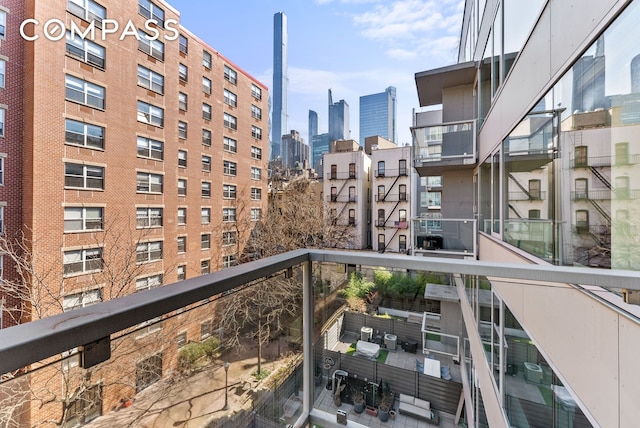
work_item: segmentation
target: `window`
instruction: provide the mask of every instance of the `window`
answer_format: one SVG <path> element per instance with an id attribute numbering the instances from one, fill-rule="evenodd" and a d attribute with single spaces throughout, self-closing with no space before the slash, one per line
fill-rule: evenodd
<path id="1" fill-rule="evenodd" d="M 580 178 L 575 180 L 575 199 L 587 199 L 588 197 L 588 179 L 584 178 Z"/>
<path id="2" fill-rule="evenodd" d="M 188 80 L 188 67 L 185 65 L 180 63 L 178 67 L 178 72 L 179 80 L 182 82 L 187 82 Z"/>
<path id="3" fill-rule="evenodd" d="M 332 164 L 330 168 L 330 179 L 337 179 L 337 165 L 333 164 Z"/>
<path id="4" fill-rule="evenodd" d="M 384 185 L 379 185 L 377 191 L 377 200 L 380 201 L 384 201 L 386 192 L 385 187 Z"/>
<path id="5" fill-rule="evenodd" d="M 201 275 L 209 274 L 210 272 L 210 260 L 202 260 L 201 263 Z"/>
<path id="6" fill-rule="evenodd" d="M 187 221 L 187 208 L 178 208 L 177 211 L 177 224 L 180 225 L 185 225 Z"/>
<path id="7" fill-rule="evenodd" d="M 153 242 L 139 243 L 136 248 L 136 259 L 137 263 L 142 263 L 160 260 L 162 259 L 163 244 L 161 240 Z"/>
<path id="8" fill-rule="evenodd" d="M 211 95 L 212 91 L 212 81 L 206 77 L 203 77 L 202 80 L 203 92 L 206 94 Z"/>
<path id="9" fill-rule="evenodd" d="M 157 140 L 153 140 L 145 137 L 137 136 L 137 155 L 141 157 L 159 160 L 163 160 L 163 142 Z"/>
<path id="10" fill-rule="evenodd" d="M 203 172 L 211 172 L 211 157 L 209 156 L 202 155 L 201 160 L 201 167 Z"/>
<path id="11" fill-rule="evenodd" d="M 164 43 L 163 43 L 157 39 L 154 39 L 149 35 L 142 31 L 139 31 L 138 49 L 143 52 L 152 57 L 160 61 L 164 61 Z"/>
<path id="12" fill-rule="evenodd" d="M 201 224 L 209 224 L 211 220 L 211 209 L 209 208 L 201 208 Z"/>
<path id="13" fill-rule="evenodd" d="M 206 129 L 202 129 L 202 143 L 205 147 L 206 146 L 210 147 L 211 145 L 212 134 L 210 130 Z"/>
<path id="14" fill-rule="evenodd" d="M 528 181 L 528 186 L 529 198 L 532 199 L 541 199 L 541 180 L 535 179 L 533 179 Z"/>
<path id="15" fill-rule="evenodd" d="M 66 419 L 63 428 L 69 427 L 82 426 L 102 415 L 102 387 L 100 383 L 83 388 L 68 405 Z"/>
<path id="16" fill-rule="evenodd" d="M 378 250 L 385 250 L 385 234 L 378 234 Z"/>
<path id="17" fill-rule="evenodd" d="M 210 198 L 211 196 L 211 183 L 209 182 L 203 181 L 201 184 L 201 196 L 204 198 Z"/>
<path id="18" fill-rule="evenodd" d="M 427 192 L 428 205 L 428 208 L 437 209 L 441 208 L 441 192 Z"/>
<path id="19" fill-rule="evenodd" d="M 94 230 L 101 230 L 103 227 L 103 208 L 99 207 L 64 207 L 64 232 L 74 232 Z"/>
<path id="20" fill-rule="evenodd" d="M 223 174 L 232 176 L 236 176 L 237 174 L 237 166 L 236 162 L 226 161 L 227 160 L 223 161 Z"/>
<path id="21" fill-rule="evenodd" d="M 5 86 L 6 65 L 6 61 L 1 59 L 0 60 L 0 88 L 4 88 Z"/>
<path id="22" fill-rule="evenodd" d="M 262 98 L 262 89 L 256 85 L 252 83 L 251 88 L 251 95 L 258 100 L 261 100 Z"/>
<path id="23" fill-rule="evenodd" d="M 575 155 L 574 166 L 577 167 L 583 167 L 588 165 L 588 159 L 587 155 L 588 151 L 587 150 L 587 146 L 579 146 L 575 147 L 575 152 L 574 157 Z"/>
<path id="24" fill-rule="evenodd" d="M 102 248 L 89 248 L 91 249 L 86 249 L 70 251 L 65 251 L 63 258 L 63 271 L 65 276 L 80 274 L 84 274 L 94 272 L 98 272 L 102 270 Z"/>
<path id="25" fill-rule="evenodd" d="M 223 198 L 226 199 L 236 199 L 236 187 L 237 186 L 233 185 L 224 184 L 223 187 Z"/>
<path id="26" fill-rule="evenodd" d="M 142 172 L 137 172 L 137 192 L 144 193 L 163 193 L 163 176 L 159 174 L 148 173 Z"/>
<path id="27" fill-rule="evenodd" d="M 627 199 L 630 197 L 629 178 L 628 176 L 618 176 L 620 177 L 615 177 L 614 190 L 615 195 L 616 199 Z"/>
<path id="28" fill-rule="evenodd" d="M 136 208 L 136 224 L 137 228 L 162 227 L 163 212 L 163 208 L 157 208 L 143 207 L 141 208 Z"/>
<path id="29" fill-rule="evenodd" d="M 149 0 L 139 0 L 139 14 L 148 19 L 156 20 L 159 26 L 164 26 L 165 11 Z"/>
<path id="30" fill-rule="evenodd" d="M 186 122 L 182 121 L 178 121 L 178 137 L 181 139 L 185 139 L 187 138 L 188 130 L 188 125 Z"/>
<path id="31" fill-rule="evenodd" d="M 224 126 L 228 128 L 236 130 L 237 128 L 237 118 L 227 113 L 224 113 Z"/>
<path id="32" fill-rule="evenodd" d="M 203 119 L 210 121 L 212 118 L 212 109 L 211 105 L 204 103 L 202 105 L 202 115 Z"/>
<path id="33" fill-rule="evenodd" d="M 356 198 L 355 191 L 355 186 L 350 186 L 348 190 L 349 203 L 350 202 L 355 202 Z"/>
<path id="34" fill-rule="evenodd" d="M 160 380 L 162 377 L 162 353 L 150 357 L 136 364 L 136 393 L 141 391 Z"/>
<path id="35" fill-rule="evenodd" d="M 212 57 L 211 53 L 205 50 L 203 52 L 203 66 L 208 69 L 211 69 L 212 67 Z"/>
<path id="36" fill-rule="evenodd" d="M 158 127 L 162 127 L 163 125 L 164 110 L 163 109 L 146 103 L 138 100 L 137 117 L 137 121 L 153 125 Z"/>
<path id="37" fill-rule="evenodd" d="M 223 149 L 226 151 L 236 153 L 237 151 L 237 141 L 234 139 L 228 137 L 224 137 L 223 144 Z"/>
<path id="38" fill-rule="evenodd" d="M 623 142 L 621 143 L 615 143 L 615 164 L 629 164 L 629 142 Z M 1 72 L 0 70 L 0 74 L 2 74 Z"/>
<path id="39" fill-rule="evenodd" d="M 399 235 L 399 251 L 406 251 L 407 249 L 407 236 L 405 235 Z"/>
<path id="40" fill-rule="evenodd" d="M 5 39 L 6 35 L 6 12 L 1 10 L 0 11 L 0 39 Z"/>
<path id="41" fill-rule="evenodd" d="M 384 177 L 385 175 L 385 161 L 380 161 L 378 162 L 377 175 L 379 177 Z"/>
<path id="42" fill-rule="evenodd" d="M 236 209 L 234 208 L 223 208 L 223 222 L 235 222 L 236 220 Z"/>
<path id="43" fill-rule="evenodd" d="M 177 266 L 177 280 L 180 281 L 185 280 L 186 278 L 186 266 L 184 265 L 181 265 Z"/>
<path id="44" fill-rule="evenodd" d="M 67 0 L 67 10 L 74 15 L 79 17 L 84 20 L 90 22 L 95 20 L 100 28 L 102 20 L 106 18 L 106 9 L 92 0 Z M 0 16 L 0 33 L 4 33 L 2 19 Z M 1 38 L 4 34 L 0 34 Z"/>
<path id="45" fill-rule="evenodd" d="M 186 251 L 186 241 L 187 237 L 185 236 L 178 236 L 177 239 L 177 252 L 180 253 L 185 253 Z"/>
<path id="46" fill-rule="evenodd" d="M 69 188 L 88 189 L 97 189 L 104 190 L 104 168 L 95 166 L 69 163 L 65 163 L 65 187 Z"/>
<path id="47" fill-rule="evenodd" d="M 399 162 L 399 175 L 402 176 L 406 176 L 407 174 L 407 163 L 406 159 L 400 159 Z"/>
<path id="48" fill-rule="evenodd" d="M 350 163 L 349 166 L 349 178 L 351 179 L 356 178 L 356 167 L 355 163 Z"/>
<path id="49" fill-rule="evenodd" d="M 577 210 L 575 216 L 576 214 L 576 230 L 578 233 L 587 232 L 589 231 L 589 211 L 587 210 Z"/>
<path id="50" fill-rule="evenodd" d="M 63 311 L 66 312 L 85 307 L 90 306 L 94 304 L 102 301 L 102 289 L 95 289 L 69 295 L 63 297 Z"/>
<path id="51" fill-rule="evenodd" d="M 182 332 L 177 335 L 176 341 L 178 349 L 182 348 L 183 347 L 187 344 L 187 332 Z M 182 267 L 184 266 L 179 266 Z"/>
<path id="52" fill-rule="evenodd" d="M 178 179 L 177 190 L 178 196 L 186 196 L 187 194 L 187 180 L 185 179 Z"/>
<path id="53" fill-rule="evenodd" d="M 227 255 L 223 256 L 223 268 L 227 268 L 235 265 L 236 263 L 236 256 L 234 255 Z"/>
<path id="54" fill-rule="evenodd" d="M 81 38 L 78 34 L 73 34 L 69 31 L 66 32 L 66 52 L 70 55 L 86 63 L 104 70 L 105 66 L 106 52 L 105 48 L 95 43 L 90 40 Z"/>
<path id="55" fill-rule="evenodd" d="M 399 184 L 399 201 L 407 201 L 407 187 L 405 184 L 401 184 L 400 186 Z"/>
<path id="56" fill-rule="evenodd" d="M 261 218 L 261 209 L 259 208 L 251 208 L 250 212 L 251 220 L 252 221 L 259 221 Z"/>
<path id="57" fill-rule="evenodd" d="M 252 117 L 258 120 L 261 120 L 262 118 L 262 109 L 254 105 L 251 106 L 251 111 Z"/>
<path id="58" fill-rule="evenodd" d="M 187 111 L 188 105 L 188 98 L 187 94 L 181 92 L 179 92 L 178 96 L 178 100 L 179 104 L 178 106 L 180 111 Z"/>
<path id="59" fill-rule="evenodd" d="M 211 335 L 213 331 L 213 324 L 211 320 L 207 320 L 201 323 L 201 337 L 200 335 L 201 340 L 203 340 L 210 336 L 212 336 Z"/>
<path id="60" fill-rule="evenodd" d="M 330 189 L 330 201 L 333 202 L 337 202 L 337 187 L 333 186 Z"/>
<path id="61" fill-rule="evenodd" d="M 237 236 L 237 232 L 235 231 L 224 231 L 222 237 L 222 245 L 225 246 L 235 245 L 236 244 Z"/>
<path id="62" fill-rule="evenodd" d="M 105 89 L 106 88 L 66 74 L 65 79 L 66 92 L 65 96 L 67 100 L 77 102 L 92 107 L 100 109 L 104 109 L 105 105 Z"/>
<path id="63" fill-rule="evenodd" d="M 252 125 L 251 129 L 252 137 L 258 139 L 258 140 L 262 139 L 262 129 L 253 125 Z"/>
<path id="64" fill-rule="evenodd" d="M 204 234 L 202 235 L 201 236 L 201 250 L 209 250 L 211 247 L 211 235 L 209 234 Z"/>
<path id="65" fill-rule="evenodd" d="M 5 159 L 4 157 L 0 157 L 0 186 L 4 185 L 4 179 L 5 163 Z M 0 278 L 1 280 L 1 275 Z"/>
<path id="66" fill-rule="evenodd" d="M 385 210 L 383 209 L 378 209 L 378 215 L 377 226 L 384 226 L 385 222 L 385 216 L 386 218 Z"/>
<path id="67" fill-rule="evenodd" d="M 251 188 L 251 200 L 261 200 L 261 188 Z"/>
<path id="68" fill-rule="evenodd" d="M 163 274 L 157 274 L 150 276 L 136 279 L 136 292 L 138 292 L 152 289 L 162 285 L 163 283 Z"/>
<path id="69" fill-rule="evenodd" d="M 65 119 L 65 142 L 68 144 L 77 145 L 89 148 L 100 149 L 104 149 L 105 137 L 105 129 L 102 127 L 69 119 Z"/>
<path id="70" fill-rule="evenodd" d="M 355 209 L 349 209 L 348 216 L 348 224 L 351 225 L 355 225 Z"/>
<path id="71" fill-rule="evenodd" d="M 187 152 L 182 150 L 179 150 L 178 153 L 178 166 L 182 167 L 186 167 L 187 165 Z"/>
<path id="72" fill-rule="evenodd" d="M 237 106 L 237 99 L 236 94 L 226 89 L 224 89 L 224 103 L 230 106 L 235 107 Z"/>
<path id="73" fill-rule="evenodd" d="M 251 167 L 251 179 L 256 180 L 261 180 L 261 169 L 256 167 Z"/>
<path id="74" fill-rule="evenodd" d="M 224 79 L 228 81 L 233 84 L 237 84 L 237 72 L 226 65 L 224 67 Z"/>
<path id="75" fill-rule="evenodd" d="M 182 53 L 186 55 L 188 52 L 188 40 L 185 36 L 181 35 L 179 37 L 179 49 L 180 53 Z"/>
<path id="76" fill-rule="evenodd" d="M 406 209 L 400 209 L 399 212 L 399 222 L 407 222 L 407 213 Z"/>
<path id="77" fill-rule="evenodd" d="M 251 157 L 254 159 L 261 160 L 262 158 L 262 149 L 258 147 L 252 146 L 251 149 Z"/>

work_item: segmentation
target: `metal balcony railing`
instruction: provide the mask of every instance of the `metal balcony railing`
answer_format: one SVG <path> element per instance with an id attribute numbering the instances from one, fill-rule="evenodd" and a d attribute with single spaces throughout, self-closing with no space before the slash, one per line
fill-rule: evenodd
<path id="1" fill-rule="evenodd" d="M 462 121 L 460 122 L 452 122 L 416 128 L 412 128 L 414 152 L 414 165 L 419 166 L 426 163 L 435 162 L 449 161 L 456 164 L 474 164 L 476 161 L 476 154 L 475 121 Z"/>

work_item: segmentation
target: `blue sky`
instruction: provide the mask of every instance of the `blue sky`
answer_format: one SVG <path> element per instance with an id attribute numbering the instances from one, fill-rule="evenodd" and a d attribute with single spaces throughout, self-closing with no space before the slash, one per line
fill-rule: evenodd
<path id="1" fill-rule="evenodd" d="M 389 86 L 396 86 L 398 93 L 398 138 L 400 143 L 411 143 L 410 132 L 412 109 L 419 108 L 414 77 L 414 73 L 455 63 L 463 10 L 464 0 L 245 0 L 237 2 L 216 2 L 209 0 L 167 0 L 180 12 L 183 25 L 233 62 L 271 88 L 273 64 L 273 14 L 281 10 L 288 16 L 289 56 L 288 128 L 298 130 L 308 143 L 308 109 L 315 110 L 320 117 L 320 132 L 327 132 L 327 89 L 332 88 L 334 102 L 343 99 L 349 104 L 351 137 L 357 140 L 359 136 L 359 96 L 382 92 Z"/>

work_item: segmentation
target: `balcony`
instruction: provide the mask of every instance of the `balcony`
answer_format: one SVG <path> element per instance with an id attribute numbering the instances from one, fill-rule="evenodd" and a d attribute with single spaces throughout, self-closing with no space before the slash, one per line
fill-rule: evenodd
<path id="1" fill-rule="evenodd" d="M 354 195 L 330 195 L 326 197 L 327 202 L 341 203 L 352 202 L 356 202 L 358 198 Z"/>
<path id="2" fill-rule="evenodd" d="M 475 121 L 467 121 L 463 122 L 453 122 L 422 127 L 412 128 L 414 153 L 414 166 L 420 176 L 435 175 L 448 169 L 473 168 L 477 162 Z"/>
<path id="3" fill-rule="evenodd" d="M 600 426 L 615 418 L 624 426 L 636 417 L 635 407 L 623 397 L 633 397 L 627 388 L 640 382 L 633 360 L 637 354 L 632 341 L 640 335 L 640 319 L 619 300 L 607 298 L 606 288 L 640 290 L 640 272 L 482 262 L 344 251 L 298 250 L 16 326 L 0 330 L 0 396 L 7 412 L 1 416 L 27 426 L 35 417 L 65 417 L 61 410 L 76 411 L 90 427 L 153 424 L 168 420 L 212 426 L 246 427 L 261 423 L 335 426 L 336 409 L 346 410 L 348 420 L 369 427 L 375 423 L 370 415 L 354 413 L 348 393 L 341 394 L 342 404 L 337 408 L 325 385 L 342 382 L 372 388 L 381 378 L 392 392 L 429 400 L 443 427 L 453 427 L 461 390 L 468 394 L 474 384 L 483 390 L 483 403 L 466 403 L 467 426 L 474 426 L 474 404 L 484 406 L 490 426 L 538 421 L 541 426 L 553 426 L 555 415 L 588 424 L 584 411 Z M 190 341 L 184 333 L 194 322 L 197 328 L 195 343 L 220 333 L 220 312 L 234 307 L 241 292 L 256 296 L 276 294 L 272 281 L 284 281 L 294 287 L 291 296 L 299 309 L 284 335 L 271 344 L 274 353 L 279 345 L 298 351 L 267 379 L 259 382 L 244 365 L 249 361 L 233 350 L 210 358 L 203 356 L 194 367 L 177 366 L 176 355 Z M 460 310 L 453 332 L 445 328 L 450 311 L 441 311 L 441 331 L 432 331 L 425 324 L 428 316 L 422 295 L 416 300 L 418 313 L 392 308 L 397 297 L 387 290 L 382 300 L 390 319 L 331 308 L 338 290 L 346 286 L 356 269 L 369 279 L 380 269 L 399 274 L 429 275 L 430 281 L 423 297 L 456 303 Z M 515 291 L 517 303 L 527 296 L 527 323 L 519 327 L 514 317 L 508 324 L 474 319 L 473 308 L 491 309 L 496 287 L 503 296 Z M 378 345 L 379 355 L 372 360 L 349 349 L 362 338 L 363 325 L 407 339 L 400 344 L 372 334 L 370 345 Z M 552 361 L 546 362 L 534 344 L 546 343 L 550 351 L 569 353 L 559 360 L 568 391 L 556 384 Z M 392 426 L 410 426 L 419 423 L 414 417 L 398 412 Z M 593 364 L 595 354 L 604 366 L 591 369 L 588 382 L 584 384 L 583 364 Z M 539 364 L 541 377 L 524 370 L 530 358 Z M 506 384 L 506 404 L 502 407 L 494 391 Z M 616 323 L 601 323 L 599 309 L 616 318 Z M 569 332 L 547 326 L 579 326 Z M 615 405 L 607 409 L 597 404 L 613 400 Z M 609 341 L 614 330 L 621 334 L 620 340 Z M 427 359 L 415 349 L 436 354 Z M 552 400 L 538 398 L 543 390 Z M 611 381 L 611 369 L 621 380 Z M 151 328 L 158 319 L 162 320 L 159 328 Z M 462 322 L 467 334 L 459 335 Z M 607 388 L 592 389 L 603 382 Z M 508 347 L 515 352 L 497 352 Z M 545 333 L 555 339 L 546 342 Z M 587 397 L 578 403 L 573 397 Z"/>
<path id="4" fill-rule="evenodd" d="M 476 238 L 477 224 L 475 219 L 447 219 L 436 217 L 432 218 L 417 218 L 413 219 L 413 229 L 415 238 L 414 245 L 414 253 L 419 254 L 440 253 L 454 256 L 473 257 L 475 258 L 477 254 L 477 243 Z"/>
<path id="5" fill-rule="evenodd" d="M 343 180 L 356 179 L 358 175 L 354 172 L 330 172 L 328 176 L 330 180 Z"/>
<path id="6" fill-rule="evenodd" d="M 407 201 L 407 193 L 405 192 L 402 192 L 398 193 L 392 193 L 387 195 L 385 194 L 380 193 L 375 195 L 375 201 L 378 202 L 390 202 Z"/>
<path id="7" fill-rule="evenodd" d="M 379 169 L 374 170 L 374 176 L 377 178 L 381 178 L 390 177 L 394 178 L 400 176 L 408 176 L 408 170 L 407 168 L 403 168 L 395 169 L 386 168 L 377 170 Z"/>

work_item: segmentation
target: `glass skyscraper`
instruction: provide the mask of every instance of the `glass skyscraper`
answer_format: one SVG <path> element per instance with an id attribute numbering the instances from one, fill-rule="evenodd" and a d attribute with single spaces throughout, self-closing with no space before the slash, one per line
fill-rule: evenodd
<path id="1" fill-rule="evenodd" d="M 396 107 L 397 103 L 395 87 L 390 86 L 384 92 L 360 97 L 360 116 L 359 131 L 360 145 L 364 146 L 365 138 L 377 135 L 397 143 L 396 114 Z"/>
<path id="2" fill-rule="evenodd" d="M 329 117 L 328 124 L 328 130 L 330 141 L 337 140 L 348 139 L 350 138 L 349 119 L 349 104 L 344 100 L 333 103 L 331 88 L 328 91 Z"/>
<path id="3" fill-rule="evenodd" d="M 288 43 L 287 16 L 282 12 L 278 12 L 274 16 L 273 65 L 273 85 L 272 90 L 273 104 L 272 117 L 271 140 L 271 159 L 275 159 L 281 155 L 281 147 L 283 130 L 287 130 L 287 121 L 288 117 L 287 110 L 288 77 L 287 65 L 288 63 Z"/>

